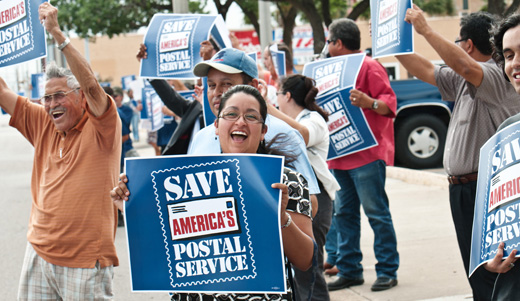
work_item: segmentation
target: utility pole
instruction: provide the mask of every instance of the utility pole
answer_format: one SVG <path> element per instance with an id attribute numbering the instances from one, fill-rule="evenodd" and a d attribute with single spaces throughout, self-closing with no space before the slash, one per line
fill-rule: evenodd
<path id="1" fill-rule="evenodd" d="M 189 9 L 188 0 L 172 0 L 173 12 L 173 13 L 184 14 L 188 13 L 189 11 Z"/>
<path id="2" fill-rule="evenodd" d="M 260 42 L 262 50 L 269 45 L 272 41 L 272 31 L 271 20 L 270 1 L 258 1 L 259 9 L 260 36 Z"/>

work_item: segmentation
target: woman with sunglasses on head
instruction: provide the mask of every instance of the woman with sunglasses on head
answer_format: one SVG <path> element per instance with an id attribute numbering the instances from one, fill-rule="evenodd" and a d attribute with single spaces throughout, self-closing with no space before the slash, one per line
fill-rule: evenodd
<path id="1" fill-rule="evenodd" d="M 217 119 L 215 121 L 216 133 L 219 137 L 222 153 L 250 153 L 280 155 L 284 155 L 288 164 L 294 159 L 292 154 L 283 154 L 270 145 L 283 143 L 283 136 L 277 136 L 269 144 L 265 145 L 264 136 L 268 129 L 264 122 L 267 116 L 267 106 L 259 91 L 255 87 L 244 85 L 238 85 L 227 91 L 222 97 Z M 274 183 L 271 187 L 282 191 L 280 222 L 282 229 L 283 250 L 286 257 L 286 274 L 289 278 L 291 265 L 301 270 L 307 270 L 312 266 L 315 250 L 312 229 L 311 213 L 312 209 L 306 180 L 299 173 L 284 167 L 283 183 Z M 171 300 L 295 300 L 291 282 L 288 277 L 288 292 L 284 294 L 213 294 L 191 293 L 174 293 Z M 128 200 L 129 192 L 125 183 L 129 180 L 122 173 L 120 184 L 109 193 L 118 207 L 123 208 L 123 201 Z M 291 181 L 291 188 L 287 185 Z M 298 298 L 303 300 L 307 298 Z"/>
<path id="2" fill-rule="evenodd" d="M 282 79 L 277 94 L 279 110 L 273 107 L 268 107 L 268 113 L 284 121 L 294 128 L 298 130 L 303 137 L 307 147 L 307 154 L 317 177 L 321 193 L 317 195 L 318 201 L 318 211 L 313 221 L 313 231 L 318 248 L 317 258 L 318 262 L 318 267 L 313 275 L 312 271 L 306 271 L 295 270 L 295 281 L 300 295 L 306 295 L 312 293 L 312 300 L 329 300 L 327 285 L 323 275 L 323 248 L 325 244 L 326 236 L 331 224 L 332 216 L 332 200 L 334 200 L 336 191 L 340 189 L 338 182 L 329 170 L 326 161 L 329 148 L 329 135 L 327 123 L 328 119 L 328 113 L 318 106 L 315 100 L 318 90 L 313 79 L 299 74 L 294 74 Z M 313 276 L 317 278 L 313 288 L 311 282 Z"/>

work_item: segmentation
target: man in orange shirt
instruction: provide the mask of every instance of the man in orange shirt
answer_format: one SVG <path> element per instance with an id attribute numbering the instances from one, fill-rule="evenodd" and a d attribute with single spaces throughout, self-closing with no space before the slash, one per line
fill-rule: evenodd
<path id="1" fill-rule="evenodd" d="M 32 205 L 27 237 L 28 243 L 20 280 L 18 300 L 60 300 L 109 299 L 113 297 L 112 289 L 113 267 L 119 265 L 114 243 L 117 226 L 117 212 L 107 192 L 117 184 L 121 151 L 121 124 L 114 101 L 104 92 L 87 62 L 64 35 L 58 24 L 57 9 L 48 3 L 43 3 L 39 8 L 39 16 L 46 29 L 52 36 L 68 62 L 70 69 L 58 68 L 54 63 L 48 66 L 46 72 L 45 96 L 41 98 L 43 106 L 31 103 L 27 98 L 18 96 L 8 88 L 4 80 L 0 78 L 0 106 L 11 116 L 10 125 L 16 128 L 35 148 L 31 185 Z"/>

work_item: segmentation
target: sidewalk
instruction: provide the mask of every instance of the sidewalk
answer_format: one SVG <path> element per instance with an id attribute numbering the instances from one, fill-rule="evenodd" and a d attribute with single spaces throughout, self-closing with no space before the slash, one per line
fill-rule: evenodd
<path id="1" fill-rule="evenodd" d="M 449 206 L 448 185 L 446 178 L 443 174 L 427 171 L 412 170 L 398 167 L 388 167 L 386 188 L 390 201 L 390 206 L 398 241 L 398 250 L 400 254 L 400 267 L 398 271 L 398 286 L 389 290 L 380 292 L 371 292 L 370 287 L 376 279 L 375 270 L 375 259 L 372 247 L 373 241 L 373 233 L 366 217 L 362 214 L 362 229 L 361 246 L 363 254 L 364 276 L 365 284 L 347 289 L 331 292 L 331 301 L 355 300 L 448 300 L 453 301 L 472 300 L 471 290 L 466 278 L 457 243 Z M 329 276 L 328 281 L 336 279 Z"/>

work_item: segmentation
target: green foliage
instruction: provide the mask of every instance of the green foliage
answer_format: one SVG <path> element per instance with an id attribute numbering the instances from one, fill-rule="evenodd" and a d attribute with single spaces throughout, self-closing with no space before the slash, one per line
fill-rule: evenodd
<path id="1" fill-rule="evenodd" d="M 415 0 L 414 3 L 418 5 L 421 9 L 431 15 L 454 15 L 455 11 L 455 9 L 452 0 Z"/>
<path id="2" fill-rule="evenodd" d="M 236 3 L 241 7 L 244 12 L 245 13 L 245 10 L 252 11 L 258 20 L 258 13 L 259 15 L 258 8 L 258 1 L 256 0 L 235 0 Z M 253 24 L 252 20 L 245 14 L 244 15 L 244 18 L 245 24 Z"/>
<path id="3" fill-rule="evenodd" d="M 330 2 L 329 6 L 330 8 L 330 12 L 331 18 L 332 20 L 345 17 L 348 7 L 347 1 L 343 0 L 329 0 Z M 319 13 L 320 11 L 320 15 L 321 15 L 322 9 L 322 1 L 315 1 L 316 8 Z M 305 23 L 309 23 L 309 21 L 306 15 L 304 14 L 299 14 L 300 19 Z"/>
<path id="4" fill-rule="evenodd" d="M 345 17 L 348 8 L 347 1 L 343 0 L 330 0 L 330 12 L 332 20 Z M 316 4 L 319 11 L 321 11 L 321 1 L 318 1 Z"/>
<path id="5" fill-rule="evenodd" d="M 58 16 L 61 28 L 66 31 L 72 31 L 84 38 L 94 36 L 98 34 L 107 35 L 111 37 L 136 30 L 142 27 L 147 26 L 155 13 L 172 13 L 172 0 L 55 0 L 51 3 L 58 8 Z M 189 8 L 191 12 L 200 13 L 205 13 L 204 8 L 207 0 L 189 1 Z"/>
<path id="6" fill-rule="evenodd" d="M 189 11 L 192 13 L 204 14 L 208 14 L 209 12 L 205 10 L 206 4 L 207 6 L 207 0 L 202 0 L 200 1 L 189 1 L 188 6 L 189 4 Z"/>

